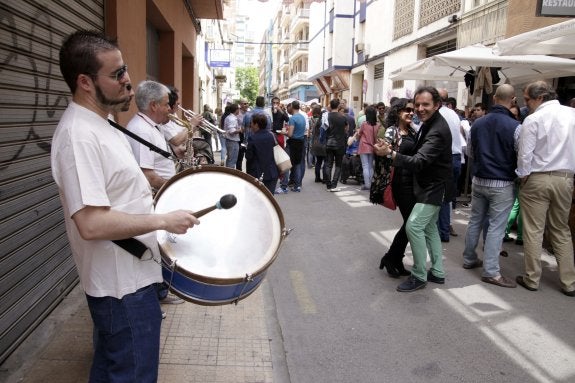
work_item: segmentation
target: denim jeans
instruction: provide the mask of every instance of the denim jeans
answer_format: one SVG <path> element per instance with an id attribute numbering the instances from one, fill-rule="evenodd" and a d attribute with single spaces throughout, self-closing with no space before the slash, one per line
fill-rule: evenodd
<path id="1" fill-rule="evenodd" d="M 476 249 L 485 218 L 488 217 L 488 227 L 484 245 L 483 256 L 483 269 L 482 276 L 487 277 L 497 277 L 500 275 L 499 260 L 499 255 L 508 217 L 515 198 L 514 188 L 513 184 L 503 187 L 490 187 L 473 184 L 472 190 L 471 213 L 467 229 L 465 241 L 465 248 L 463 254 L 464 264 L 469 265 L 477 262 L 477 256 Z"/>
<path id="2" fill-rule="evenodd" d="M 325 175 L 328 182 L 327 186 L 332 188 L 336 188 L 341 174 L 341 169 L 343 157 L 345 153 L 345 147 L 327 147 L 326 150 Z M 332 176 L 332 169 L 334 166 L 335 162 L 335 169 Z"/>
<path id="3" fill-rule="evenodd" d="M 371 181 L 373 176 L 373 171 L 374 157 L 373 153 L 361 153 L 360 156 L 364 181 L 364 186 L 369 189 L 371 185 Z"/>
<path id="4" fill-rule="evenodd" d="M 226 167 L 231 168 L 236 168 L 236 163 L 238 158 L 239 152 L 239 141 L 234 141 L 227 139 L 226 140 L 226 154 L 227 152 L 226 161 Z"/>
<path id="5" fill-rule="evenodd" d="M 90 373 L 89 383 L 104 382 L 156 382 L 158 377 L 160 333 L 162 317 L 156 286 L 150 285 L 120 299 L 109 297 L 96 297 L 86 296 L 95 329 L 95 340 L 93 361 Z"/>
<path id="6" fill-rule="evenodd" d="M 220 143 L 220 156 L 222 161 L 225 161 L 226 157 L 226 140 L 224 135 L 222 134 L 218 134 L 218 136 Z"/>
<path id="7" fill-rule="evenodd" d="M 414 264 L 411 270 L 413 276 L 422 281 L 427 281 L 427 274 L 426 263 L 428 251 L 430 256 L 431 264 L 430 270 L 434 276 L 444 278 L 444 273 L 442 259 L 442 248 L 437 227 L 437 219 L 440 207 L 435 205 L 420 203 L 416 203 L 406 223 L 406 231 L 411 247 L 413 256 Z"/>

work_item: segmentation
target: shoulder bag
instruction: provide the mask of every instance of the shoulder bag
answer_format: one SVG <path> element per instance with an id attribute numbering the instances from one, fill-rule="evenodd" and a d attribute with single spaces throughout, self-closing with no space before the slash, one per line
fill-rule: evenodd
<path id="1" fill-rule="evenodd" d="M 292 166 L 289 155 L 286 152 L 278 143 L 276 138 L 274 134 L 270 132 L 274 139 L 275 145 L 273 149 L 274 159 L 280 173 L 282 173 L 292 168 Z"/>

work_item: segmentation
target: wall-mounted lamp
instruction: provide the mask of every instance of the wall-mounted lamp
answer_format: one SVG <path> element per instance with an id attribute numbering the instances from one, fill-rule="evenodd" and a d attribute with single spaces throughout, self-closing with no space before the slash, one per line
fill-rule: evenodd
<path id="1" fill-rule="evenodd" d="M 452 24 L 457 22 L 458 20 L 459 22 L 459 18 L 458 15 L 455 14 L 450 16 L 449 15 L 448 22 Z"/>

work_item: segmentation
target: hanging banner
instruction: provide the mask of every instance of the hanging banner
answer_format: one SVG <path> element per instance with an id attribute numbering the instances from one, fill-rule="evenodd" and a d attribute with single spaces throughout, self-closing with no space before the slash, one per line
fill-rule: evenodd
<path id="1" fill-rule="evenodd" d="M 229 49 L 210 49 L 209 62 L 210 67 L 222 67 L 226 68 L 230 67 L 230 61 L 231 54 Z"/>

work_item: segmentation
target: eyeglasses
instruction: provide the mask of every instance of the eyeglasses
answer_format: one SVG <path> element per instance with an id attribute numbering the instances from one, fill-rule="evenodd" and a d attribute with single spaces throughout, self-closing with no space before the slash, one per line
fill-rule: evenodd
<path id="1" fill-rule="evenodd" d="M 125 63 L 123 66 L 118 69 L 110 75 L 102 75 L 113 79 L 118 82 L 123 79 L 126 74 L 128 70 L 128 67 Z M 95 73 L 97 74 L 90 74 L 93 76 L 99 76 L 100 74 Z"/>

